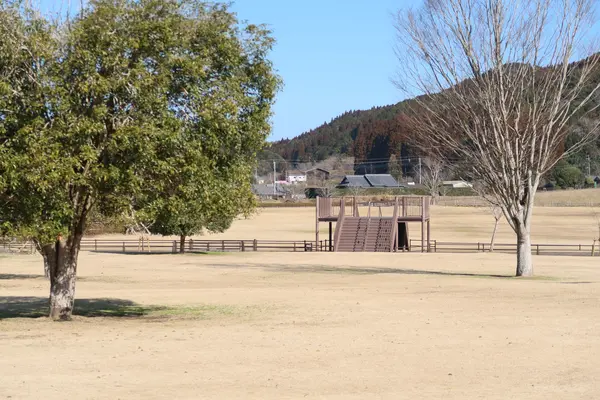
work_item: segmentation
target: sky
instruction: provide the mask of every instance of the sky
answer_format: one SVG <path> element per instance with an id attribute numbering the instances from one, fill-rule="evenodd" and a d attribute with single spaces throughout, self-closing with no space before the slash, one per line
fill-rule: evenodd
<path id="1" fill-rule="evenodd" d="M 273 130 L 269 140 L 294 137 L 327 122 L 346 111 L 364 109 L 396 103 L 403 99 L 402 94 L 391 82 L 396 72 L 397 64 L 393 49 L 395 38 L 392 15 L 399 9 L 418 2 L 407 0 L 234 0 L 232 10 L 237 13 L 239 19 L 254 24 L 266 24 L 272 31 L 277 42 L 270 57 L 284 85 L 276 100 L 272 121 Z M 43 9 L 56 11 L 69 6 L 76 9 L 81 0 L 37 0 Z"/>
<path id="2" fill-rule="evenodd" d="M 240 19 L 256 24 L 263 23 L 269 26 L 277 43 L 270 57 L 284 84 L 283 90 L 279 93 L 274 109 L 272 140 L 291 138 L 320 125 L 349 110 L 368 109 L 374 106 L 393 104 L 403 99 L 402 94 L 391 81 L 396 72 L 397 64 L 393 49 L 395 38 L 392 15 L 399 9 L 416 3 L 408 0 L 237 0 L 232 7 Z"/>

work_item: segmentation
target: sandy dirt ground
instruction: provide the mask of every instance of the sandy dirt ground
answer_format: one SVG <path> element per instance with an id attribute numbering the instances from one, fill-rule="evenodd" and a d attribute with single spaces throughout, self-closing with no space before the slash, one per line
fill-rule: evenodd
<path id="1" fill-rule="evenodd" d="M 244 253 L 197 255 L 124 255 L 81 252 L 75 321 L 56 324 L 45 319 L 48 283 L 40 274 L 42 267 L 39 256 L 0 255 L 0 399 L 41 399 L 301 399 L 587 399 L 600 398 L 600 265 L 597 257 L 534 256 L 536 279 L 510 278 L 514 271 L 514 254 Z M 300 240 L 313 238 L 314 209 L 264 209 L 251 219 L 236 221 L 229 231 L 211 238 Z M 591 243 L 599 225 L 590 208 L 537 208 L 533 228 L 534 243 Z M 494 220 L 486 209 L 438 207 L 433 209 L 432 232 L 435 240 L 488 241 Z M 504 222 L 499 229 L 499 242 L 515 240 Z"/>
<path id="2" fill-rule="evenodd" d="M 20 399 L 381 399 L 600 399 L 600 266 L 596 257 L 535 257 L 536 279 L 511 279 L 515 256 L 499 254 L 242 253 L 222 255 L 138 255 L 82 253 L 80 258 L 77 312 L 82 315 L 67 323 L 53 323 L 44 318 L 22 318 L 42 314 L 49 285 L 40 275 L 41 263 L 37 256 L 0 257 L 0 398 Z"/>

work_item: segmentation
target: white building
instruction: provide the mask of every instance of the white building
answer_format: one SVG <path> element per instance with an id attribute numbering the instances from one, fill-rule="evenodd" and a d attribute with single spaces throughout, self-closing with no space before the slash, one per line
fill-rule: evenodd
<path id="1" fill-rule="evenodd" d="M 287 175 L 287 182 L 291 184 L 305 182 L 307 181 L 306 173 L 305 172 L 297 171 L 290 171 Z"/>
<path id="2" fill-rule="evenodd" d="M 454 188 L 472 188 L 473 186 L 472 184 L 461 180 L 457 180 L 453 181 L 443 181 L 443 186 Z"/>

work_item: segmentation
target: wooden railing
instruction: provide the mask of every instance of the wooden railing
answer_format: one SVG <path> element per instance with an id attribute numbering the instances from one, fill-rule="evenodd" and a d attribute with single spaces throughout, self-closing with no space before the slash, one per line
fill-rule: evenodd
<path id="1" fill-rule="evenodd" d="M 531 244 L 532 254 L 537 255 L 553 255 L 592 256 L 593 245 L 579 244 Z M 490 242 L 446 242 L 431 240 L 430 252 L 457 253 L 490 252 L 491 248 Z M 517 249 L 516 243 L 495 243 L 493 251 L 499 253 L 516 253 Z M 411 251 L 420 252 L 422 249 L 420 240 L 410 239 Z M 595 254 L 600 256 L 600 250 L 596 245 Z"/>
<path id="2" fill-rule="evenodd" d="M 185 242 L 185 252 L 292 252 L 333 251 L 333 244 L 328 240 L 322 240 L 318 242 L 306 240 L 286 241 L 248 239 L 250 240 L 202 240 L 190 239 Z M 135 240 L 120 240 L 84 239 L 81 244 L 81 250 L 98 252 L 139 254 L 150 253 L 179 253 L 180 241 L 160 239 L 147 241 Z M 532 244 L 532 254 L 537 255 L 570 256 L 592 256 L 592 244 Z M 490 252 L 490 244 L 486 242 L 448 242 L 431 240 L 430 252 L 453 253 L 465 253 Z M 18 254 L 28 254 L 35 253 L 35 246 L 29 241 L 0 240 L 0 252 Z M 516 243 L 495 243 L 494 252 L 516 254 Z M 421 241 L 412 239 L 410 242 L 411 252 L 420 252 L 427 249 L 421 249 Z M 600 255 L 600 249 L 596 246 L 595 255 Z"/>
<path id="3" fill-rule="evenodd" d="M 185 242 L 184 247 L 184 252 L 231 252 L 264 251 L 298 252 L 313 251 L 316 247 L 314 241 L 282 241 L 260 240 L 255 239 L 247 240 L 202 240 L 190 239 Z M 121 253 L 178 253 L 180 250 L 180 242 L 177 240 L 146 240 L 142 242 L 141 240 L 113 240 L 87 239 L 82 241 L 81 246 L 81 250 L 88 251 Z"/>
<path id="4" fill-rule="evenodd" d="M 35 253 L 36 249 L 32 241 L 24 241 L 6 238 L 0 238 L 0 253 L 13 253 L 30 254 Z"/>

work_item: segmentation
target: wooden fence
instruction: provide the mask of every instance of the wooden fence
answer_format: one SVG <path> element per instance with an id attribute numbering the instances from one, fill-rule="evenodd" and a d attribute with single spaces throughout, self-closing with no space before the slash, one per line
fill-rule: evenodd
<path id="1" fill-rule="evenodd" d="M 255 239 L 247 240 L 204 240 L 190 239 L 185 242 L 184 249 L 187 252 L 235 252 L 258 251 L 301 252 L 312 251 L 316 248 L 314 241 L 281 241 L 259 240 Z M 178 253 L 180 249 L 180 242 L 168 240 L 152 240 L 148 241 L 134 240 L 102 240 L 88 239 L 81 242 L 81 250 L 104 252 L 137 253 Z"/>
<path id="2" fill-rule="evenodd" d="M 537 255 L 552 255 L 591 256 L 593 247 L 591 244 L 532 244 L 532 254 Z M 444 242 L 432 240 L 430 246 L 430 252 L 457 253 L 490 252 L 491 248 L 490 243 L 480 242 Z M 516 253 L 517 249 L 516 243 L 496 243 L 494 246 L 494 252 L 503 253 Z M 420 252 L 422 251 L 420 240 L 410 240 L 411 251 Z M 596 244 L 595 254 L 600 255 L 600 247 Z"/>
<path id="3" fill-rule="evenodd" d="M 21 241 L 13 239 L 0 238 L 0 253 L 12 253 L 31 254 L 36 251 L 35 247 L 31 241 Z"/>
<path id="4" fill-rule="evenodd" d="M 242 240 L 204 240 L 190 239 L 185 242 L 185 251 L 194 253 L 215 252 L 306 252 L 320 251 L 327 252 L 333 251 L 333 244 L 328 240 L 322 240 L 318 242 L 306 240 L 290 241 L 260 240 L 256 239 Z M 88 251 L 114 253 L 141 254 L 147 253 L 158 254 L 178 253 L 180 248 L 180 241 L 159 239 L 155 240 L 120 240 L 84 239 L 81 243 L 81 251 Z M 532 255 L 543 255 L 592 256 L 592 244 L 532 244 Z M 429 248 L 429 252 L 448 253 L 463 253 L 490 252 L 490 244 L 483 242 L 447 242 L 432 240 Z M 28 254 L 35 253 L 35 247 L 32 242 L 0 239 L 0 252 Z M 495 243 L 494 252 L 501 253 L 516 253 L 516 243 Z M 422 249 L 420 240 L 410 240 L 410 247 L 412 252 L 428 251 L 426 247 Z M 595 254 L 600 256 L 600 247 L 596 245 Z"/>

